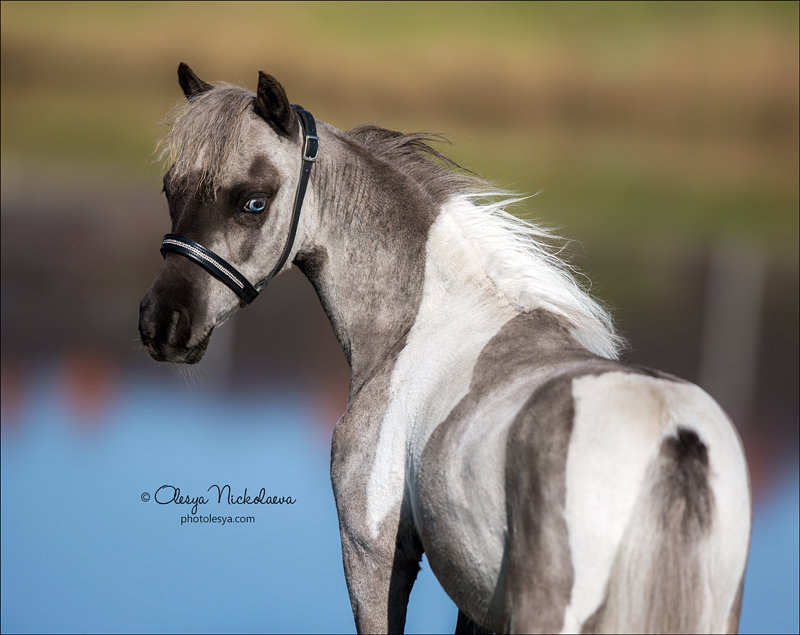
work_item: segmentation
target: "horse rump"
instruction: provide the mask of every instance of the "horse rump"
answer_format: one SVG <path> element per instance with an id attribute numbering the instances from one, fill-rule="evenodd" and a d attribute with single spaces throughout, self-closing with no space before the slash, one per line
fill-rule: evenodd
<path id="1" fill-rule="evenodd" d="M 622 539 L 609 579 L 605 601 L 583 626 L 583 632 L 616 633 L 704 633 L 720 631 L 719 614 L 715 610 L 712 589 L 712 550 L 710 545 L 715 501 L 709 478 L 708 449 L 696 432 L 679 425 L 673 434 L 663 439 L 656 459 L 649 468 L 646 481 Z"/>

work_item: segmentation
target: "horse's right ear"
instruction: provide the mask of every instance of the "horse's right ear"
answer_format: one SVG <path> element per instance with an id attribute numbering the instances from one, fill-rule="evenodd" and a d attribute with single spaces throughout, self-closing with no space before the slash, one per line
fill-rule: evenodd
<path id="1" fill-rule="evenodd" d="M 255 109 L 278 134 L 291 137 L 295 132 L 299 124 L 282 85 L 272 76 L 259 70 L 259 79 L 255 105 Z"/>
<path id="2" fill-rule="evenodd" d="M 178 76 L 180 85 L 187 99 L 190 99 L 198 94 L 205 92 L 213 88 L 212 85 L 200 79 L 191 69 L 187 64 L 180 62 L 178 69 Z"/>

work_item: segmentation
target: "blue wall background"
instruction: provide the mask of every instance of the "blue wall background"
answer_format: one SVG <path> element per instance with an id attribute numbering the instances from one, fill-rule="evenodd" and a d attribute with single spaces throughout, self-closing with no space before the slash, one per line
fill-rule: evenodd
<path id="1" fill-rule="evenodd" d="M 336 514 L 328 473 L 330 433 L 300 394 L 221 393 L 186 384 L 182 379 L 158 382 L 130 376 L 92 423 L 76 412 L 53 369 L 41 368 L 17 412 L 4 417 L 2 452 L 2 632 L 354 632 L 354 627 L 342 569 Z M 742 632 L 798 632 L 798 472 L 793 465 L 756 509 L 741 625 Z M 257 518 L 255 524 L 179 524 L 188 506 L 141 500 L 164 483 L 178 486 L 185 495 L 204 495 L 212 482 L 253 494 L 263 487 L 271 494 L 296 498 L 292 506 L 238 506 Z M 406 632 L 453 632 L 457 612 L 424 563 L 412 596 Z M 238 513 L 237 507 L 211 502 L 199 508 L 202 515 Z"/>

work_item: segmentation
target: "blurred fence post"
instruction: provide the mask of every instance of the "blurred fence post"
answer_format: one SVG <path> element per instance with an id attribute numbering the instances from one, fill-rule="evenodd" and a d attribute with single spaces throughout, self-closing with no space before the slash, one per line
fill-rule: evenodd
<path id="1" fill-rule="evenodd" d="M 766 253 L 761 245 L 727 237 L 713 244 L 710 253 L 706 294 L 705 322 L 700 363 L 700 385 L 718 400 L 740 429 L 752 415 L 758 359 L 760 324 L 766 268 Z"/>

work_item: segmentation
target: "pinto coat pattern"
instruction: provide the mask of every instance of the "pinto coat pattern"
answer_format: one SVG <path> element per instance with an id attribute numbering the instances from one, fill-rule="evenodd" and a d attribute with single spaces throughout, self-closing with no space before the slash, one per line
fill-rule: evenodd
<path id="1" fill-rule="evenodd" d="M 507 214 L 489 185 L 463 173 L 428 145 L 429 137 L 366 127 L 344 132 L 318 120 L 319 149 L 289 260 L 311 280 L 351 367 L 349 407 L 337 424 L 332 440 L 331 477 L 338 511 L 345 573 L 357 629 L 361 632 L 402 632 L 409 595 L 424 552 L 441 585 L 459 607 L 458 632 L 736 632 L 750 531 L 750 494 L 746 467 L 737 431 L 716 403 L 699 388 L 680 379 L 617 361 L 620 344 L 607 313 L 581 288 L 543 230 Z M 256 94 L 235 86 L 207 84 L 182 63 L 178 78 L 187 98 L 162 146 L 172 165 L 164 181 L 174 232 L 208 246 L 256 285 L 278 261 L 289 227 L 303 144 L 302 132 L 281 84 L 262 72 Z M 214 329 L 241 306 L 234 292 L 188 259 L 167 252 L 162 269 L 140 305 L 140 334 L 154 359 L 190 363 L 200 360 Z"/>

